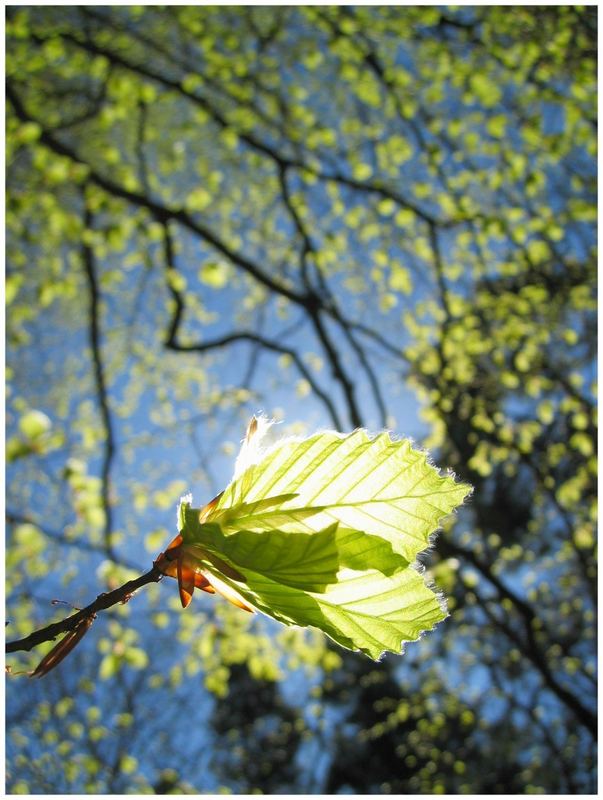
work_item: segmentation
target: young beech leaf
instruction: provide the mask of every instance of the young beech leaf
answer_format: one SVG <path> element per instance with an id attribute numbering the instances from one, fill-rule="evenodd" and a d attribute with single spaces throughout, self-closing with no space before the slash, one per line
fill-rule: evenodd
<path id="1" fill-rule="evenodd" d="M 329 430 L 305 439 L 287 439 L 262 452 L 257 433 L 268 426 L 252 421 L 237 463 L 235 477 L 225 491 L 202 509 L 192 508 L 188 497 L 182 500 L 179 512 L 180 534 L 156 562 L 165 573 L 179 578 L 183 605 L 188 604 L 195 587 L 216 590 L 244 609 L 254 608 L 286 624 L 317 627 L 344 647 L 359 650 L 376 659 L 386 650 L 401 653 L 404 641 L 415 640 L 446 616 L 444 601 L 426 584 L 415 556 L 426 548 L 440 520 L 462 502 L 471 488 L 439 473 L 428 462 L 425 454 L 413 449 L 408 441 L 393 441 L 387 433 L 371 438 L 363 429 L 346 436 Z"/>
<path id="2" fill-rule="evenodd" d="M 440 520 L 460 504 L 470 491 L 469 485 L 454 482 L 452 477 L 442 476 L 429 464 L 425 453 L 413 449 L 409 440 L 393 441 L 387 432 L 372 438 L 362 429 L 347 436 L 328 430 L 303 440 L 291 439 L 278 443 L 230 483 L 214 508 L 211 519 L 221 525 L 226 533 L 241 528 L 259 531 L 277 528 L 288 531 L 315 532 L 337 522 L 345 527 L 364 531 L 390 541 L 393 549 L 412 562 L 418 553 L 425 549 Z M 270 506 L 262 506 L 260 501 L 270 501 Z M 282 502 L 273 502 L 282 495 Z"/>

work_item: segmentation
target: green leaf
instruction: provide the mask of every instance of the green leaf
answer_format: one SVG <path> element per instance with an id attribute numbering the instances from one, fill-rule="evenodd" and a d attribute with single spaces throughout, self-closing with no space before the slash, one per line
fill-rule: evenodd
<path id="1" fill-rule="evenodd" d="M 110 680 L 119 670 L 121 662 L 119 657 L 113 654 L 107 654 L 101 662 L 99 669 L 99 676 L 101 680 Z"/>
<path id="2" fill-rule="evenodd" d="M 146 652 L 140 648 L 128 647 L 124 654 L 124 661 L 135 669 L 143 669 L 147 667 L 149 660 Z"/>
<path id="3" fill-rule="evenodd" d="M 205 284 L 215 289 L 220 289 L 227 285 L 228 281 L 228 265 L 222 262 L 206 262 L 200 269 L 198 275 L 200 281 Z"/>
<path id="4" fill-rule="evenodd" d="M 289 439 L 262 453 L 251 425 L 237 463 L 235 478 L 209 511 L 202 514 L 184 498 L 178 511 L 185 561 L 203 574 L 220 590 L 220 582 L 235 590 L 249 605 L 286 624 L 317 627 L 345 648 L 361 650 L 376 660 L 385 651 L 401 652 L 404 641 L 414 640 L 446 616 L 444 602 L 426 585 L 419 566 L 413 563 L 417 554 L 426 547 L 438 521 L 465 497 L 470 488 L 440 475 L 408 441 L 393 441 L 386 433 L 371 439 L 364 430 L 347 436 L 326 431 L 304 440 Z"/>
<path id="5" fill-rule="evenodd" d="M 337 524 L 311 535 L 303 533 L 288 533 L 278 530 L 265 531 L 260 534 L 242 530 L 226 537 L 219 526 L 211 523 L 203 525 L 198 522 L 198 513 L 186 513 L 185 541 L 192 535 L 194 541 L 189 551 L 196 555 L 200 563 L 207 562 L 209 567 L 216 566 L 224 572 L 216 556 L 225 555 L 237 570 L 245 574 L 249 571 L 266 576 L 282 584 L 308 591 L 324 591 L 327 585 L 336 581 L 339 564 L 339 556 L 336 539 Z"/>
<path id="6" fill-rule="evenodd" d="M 51 422 L 47 415 L 40 411 L 35 409 L 27 412 L 19 419 L 19 429 L 28 439 L 32 440 L 37 439 L 50 430 L 51 426 Z"/>
<path id="7" fill-rule="evenodd" d="M 425 453 L 412 448 L 409 440 L 393 441 L 387 432 L 371 439 L 365 430 L 359 430 L 346 436 L 330 431 L 317 434 L 305 440 L 290 439 L 278 444 L 266 453 L 259 463 L 253 463 L 232 481 L 221 497 L 211 518 L 230 530 L 242 527 L 251 530 L 266 530 L 274 526 L 286 531 L 317 532 L 335 523 L 386 539 L 394 550 L 410 562 L 429 545 L 429 538 L 441 520 L 463 501 L 471 489 L 468 485 L 458 483 L 450 476 L 442 476 L 429 464 Z M 287 493 L 295 495 L 269 508 L 263 507 L 249 511 L 249 504 L 270 498 L 274 499 Z"/>
<path id="8" fill-rule="evenodd" d="M 431 628 L 446 616 L 443 605 L 417 572 L 382 539 L 334 525 L 316 534 L 300 534 L 271 531 L 256 534 L 245 530 L 226 536 L 215 523 L 201 524 L 198 520 L 198 510 L 186 506 L 184 514 L 186 538 L 197 542 L 187 547 L 187 556 L 195 559 L 199 567 L 216 575 L 262 612 L 286 624 L 312 625 L 320 629 L 344 647 L 361 650 L 377 660 L 385 649 L 399 653 L 402 642 L 417 639 L 423 630 Z M 234 566 L 244 580 L 235 580 L 228 575 L 230 565 Z M 229 563 L 220 565 L 221 556 L 227 556 Z"/>

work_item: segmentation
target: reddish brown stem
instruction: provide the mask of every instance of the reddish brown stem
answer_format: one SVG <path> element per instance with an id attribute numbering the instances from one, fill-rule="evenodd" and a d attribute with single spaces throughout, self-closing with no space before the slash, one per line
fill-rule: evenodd
<path id="1" fill-rule="evenodd" d="M 5 652 L 9 653 L 24 650 L 28 651 L 44 642 L 56 639 L 59 635 L 75 630 L 84 621 L 97 613 L 121 602 L 127 602 L 128 596 L 140 588 L 150 583 L 160 581 L 163 575 L 154 564 L 152 569 L 143 575 L 126 583 L 112 592 L 100 594 L 95 601 L 71 616 L 63 620 L 36 631 L 22 639 L 6 643 Z"/>

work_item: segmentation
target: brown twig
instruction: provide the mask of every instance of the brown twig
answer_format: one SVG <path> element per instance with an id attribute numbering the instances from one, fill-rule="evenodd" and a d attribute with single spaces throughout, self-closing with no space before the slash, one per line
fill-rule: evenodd
<path id="1" fill-rule="evenodd" d="M 163 575 L 154 564 L 151 570 L 137 578 L 108 593 L 103 593 L 98 596 L 95 601 L 71 616 L 63 620 L 36 631 L 22 639 L 6 643 L 5 652 L 10 653 L 24 650 L 28 651 L 44 642 L 53 640 L 60 635 L 74 630 L 86 619 L 121 602 L 126 602 L 131 594 L 140 588 L 150 583 L 160 581 Z"/>

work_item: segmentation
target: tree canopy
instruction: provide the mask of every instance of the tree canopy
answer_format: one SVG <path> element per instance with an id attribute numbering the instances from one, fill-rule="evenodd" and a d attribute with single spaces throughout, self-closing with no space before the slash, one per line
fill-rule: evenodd
<path id="1" fill-rule="evenodd" d="M 227 485 L 247 419 L 260 408 L 279 421 L 282 434 L 388 429 L 415 442 L 474 489 L 471 501 L 449 520 L 422 563 L 449 600 L 450 618 L 404 651 L 377 662 L 339 648 L 317 631 L 288 628 L 210 597 L 183 612 L 172 588 L 158 583 L 99 616 L 77 650 L 42 682 L 7 675 L 7 790 L 12 793 L 188 793 L 216 791 L 284 793 L 587 793 L 596 791 L 596 11 L 593 7 L 157 6 L 13 6 L 7 11 L 6 42 L 7 639 L 16 639 L 66 614 L 55 598 L 80 606 L 146 571 L 176 533 L 177 498 L 190 491 L 200 507 Z M 6 657 L 12 673 L 33 669 L 49 645 Z"/>

